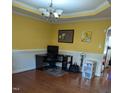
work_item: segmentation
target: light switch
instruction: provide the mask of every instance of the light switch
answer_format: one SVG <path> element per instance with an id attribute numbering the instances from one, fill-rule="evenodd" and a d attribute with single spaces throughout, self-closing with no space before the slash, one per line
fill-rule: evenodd
<path id="1" fill-rule="evenodd" d="M 98 47 L 101 48 L 102 48 L 102 45 L 100 43 Z"/>

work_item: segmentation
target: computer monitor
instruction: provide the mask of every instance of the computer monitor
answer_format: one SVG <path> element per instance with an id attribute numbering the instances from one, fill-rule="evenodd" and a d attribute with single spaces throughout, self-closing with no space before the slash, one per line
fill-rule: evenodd
<path id="1" fill-rule="evenodd" d="M 59 47 L 57 46 L 52 45 L 48 45 L 47 48 L 47 53 L 50 54 L 54 55 L 58 55 L 58 53 Z"/>

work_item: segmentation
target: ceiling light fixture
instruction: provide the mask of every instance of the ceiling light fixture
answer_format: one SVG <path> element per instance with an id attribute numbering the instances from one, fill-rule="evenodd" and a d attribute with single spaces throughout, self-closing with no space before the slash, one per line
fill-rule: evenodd
<path id="1" fill-rule="evenodd" d="M 50 21 L 55 20 L 53 19 L 57 19 L 62 15 L 63 11 L 64 10 L 58 9 L 53 8 L 53 4 L 52 0 L 51 1 L 51 2 L 48 8 L 39 8 L 38 10 L 41 12 L 42 16 L 43 16 L 49 20 Z"/>

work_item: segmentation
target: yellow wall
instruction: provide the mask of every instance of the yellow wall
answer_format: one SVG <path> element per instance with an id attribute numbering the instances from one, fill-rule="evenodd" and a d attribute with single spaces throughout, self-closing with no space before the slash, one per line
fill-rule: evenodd
<path id="1" fill-rule="evenodd" d="M 13 39 L 12 39 L 13 41 L 12 46 L 13 44 L 13 49 L 34 49 L 39 48 L 37 49 L 46 48 L 46 47 L 48 44 L 59 45 L 60 49 L 67 50 L 80 51 L 85 52 L 89 52 L 102 53 L 104 48 L 105 33 L 104 30 L 108 28 L 111 24 L 111 21 L 109 20 L 90 21 L 75 22 L 71 23 L 57 24 L 51 24 L 44 22 L 39 21 L 34 19 L 32 19 L 28 17 L 21 16 L 19 15 L 13 14 L 13 31 L 12 35 Z M 74 29 L 74 39 L 73 43 L 58 43 L 58 30 L 60 29 Z M 92 39 L 90 43 L 81 42 L 81 35 L 83 31 L 92 31 Z M 99 45 L 100 43 L 102 47 L 100 48 L 99 49 Z"/>
<path id="2" fill-rule="evenodd" d="M 47 44 L 49 44 L 49 40 L 52 38 L 50 38 L 51 34 L 50 34 L 52 31 L 51 32 L 52 28 L 51 24 L 45 23 L 47 22 L 43 22 L 36 20 L 35 20 L 31 18 L 22 16 L 15 14 L 13 14 L 12 23 L 13 21 L 12 26 L 13 26 L 12 30 L 13 28 L 12 36 L 13 34 L 12 38 L 12 42 L 13 40 L 12 45 L 13 49 L 31 49 L 40 48 L 38 49 L 42 48 L 46 48 Z"/>
<path id="3" fill-rule="evenodd" d="M 88 52 L 103 53 L 104 46 L 105 34 L 104 30 L 108 28 L 111 25 L 110 22 L 111 24 L 110 20 L 105 20 L 93 21 L 94 20 L 90 21 L 76 22 L 70 23 L 66 23 L 62 24 L 54 25 L 54 31 L 52 39 L 53 38 L 51 41 L 51 44 L 55 44 L 59 45 L 60 49 L 65 50 L 70 50 L 77 51 Z M 58 30 L 60 29 L 74 29 L 74 42 L 72 43 L 58 43 Z M 90 43 L 82 42 L 81 41 L 81 35 L 83 31 L 92 31 L 92 39 Z M 99 46 L 101 43 L 101 48 L 99 48 Z"/>

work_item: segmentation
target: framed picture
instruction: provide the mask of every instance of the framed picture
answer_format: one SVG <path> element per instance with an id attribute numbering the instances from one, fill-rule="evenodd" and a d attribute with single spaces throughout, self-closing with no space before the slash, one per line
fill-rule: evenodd
<path id="1" fill-rule="evenodd" d="M 87 32 L 83 32 L 81 37 L 81 41 L 84 42 L 90 42 L 91 41 L 92 33 L 91 31 L 85 31 Z"/>
<path id="2" fill-rule="evenodd" d="M 74 31 L 73 29 L 68 29 L 70 30 L 59 30 L 58 33 L 58 42 L 67 43 L 73 43 Z"/>

